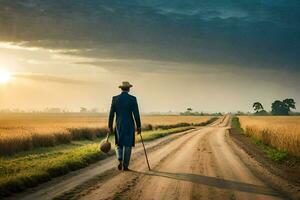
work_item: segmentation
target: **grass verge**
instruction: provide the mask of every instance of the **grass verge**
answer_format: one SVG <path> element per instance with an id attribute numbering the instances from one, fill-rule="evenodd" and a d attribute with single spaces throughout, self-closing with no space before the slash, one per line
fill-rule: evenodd
<path id="1" fill-rule="evenodd" d="M 0 197 L 8 196 L 14 193 L 22 191 L 27 188 L 36 186 L 41 183 L 50 180 L 51 178 L 63 175 L 75 170 L 85 167 L 92 163 L 114 154 L 113 147 L 109 154 L 105 154 L 99 151 L 99 143 L 102 138 L 99 138 L 93 141 L 89 140 L 77 141 L 73 141 L 69 144 L 65 144 L 52 147 L 43 147 L 24 152 L 21 152 L 9 157 L 0 157 Z M 193 129 L 190 125 L 189 127 L 182 127 L 165 130 L 159 130 L 143 132 L 144 140 L 148 141 L 163 137 L 171 134 Z M 109 140 L 113 140 L 112 136 Z M 115 143 L 111 141 L 113 145 Z"/>
<path id="2" fill-rule="evenodd" d="M 287 160 L 289 159 L 289 155 L 286 151 L 282 151 L 268 145 L 259 140 L 254 137 L 249 136 L 241 127 L 238 117 L 233 117 L 231 123 L 232 124 L 232 128 L 236 129 L 239 132 L 243 134 L 245 134 L 245 136 L 250 137 L 252 142 L 261 150 L 267 155 L 267 157 L 274 161 L 278 162 L 282 162 Z"/>
<path id="3" fill-rule="evenodd" d="M 190 126 L 188 127 L 182 127 L 165 130 L 162 130 L 150 131 L 143 133 L 143 140 L 145 141 L 149 141 L 159 138 L 164 137 L 171 134 L 182 132 L 193 129 L 195 128 Z M 140 141 L 140 139 L 141 138 L 137 137 L 137 140 Z"/>
<path id="4" fill-rule="evenodd" d="M 277 162 L 282 162 L 288 160 L 289 156 L 289 154 L 287 152 L 279 150 L 275 148 L 273 148 L 254 138 L 251 138 L 252 142 L 260 149 L 265 153 L 266 153 L 267 157 Z"/>
<path id="5" fill-rule="evenodd" d="M 241 133 L 244 133 L 243 129 L 242 129 L 240 124 L 239 119 L 238 117 L 232 117 L 231 124 L 232 128 L 233 128 L 237 130 Z"/>
<path id="6" fill-rule="evenodd" d="M 113 154 L 113 152 L 107 155 L 102 153 L 98 150 L 98 143 L 93 143 L 88 144 L 82 143 L 73 143 L 66 145 L 62 145 L 54 147 L 36 149 L 27 154 L 23 153 L 20 155 L 18 154 L 12 157 L 0 159 L 0 196 L 7 196 L 12 193 L 19 192 L 29 187 L 33 187 L 43 182 L 50 180 L 50 179 L 87 166 L 92 163 Z"/>

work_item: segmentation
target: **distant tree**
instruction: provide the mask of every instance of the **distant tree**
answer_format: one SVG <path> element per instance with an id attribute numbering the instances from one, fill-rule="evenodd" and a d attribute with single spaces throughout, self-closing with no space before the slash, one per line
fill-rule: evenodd
<path id="1" fill-rule="evenodd" d="M 87 112 L 87 108 L 83 107 L 80 107 L 80 113 L 86 113 Z"/>
<path id="2" fill-rule="evenodd" d="M 291 108 L 294 109 L 296 109 L 295 103 L 296 104 L 294 100 L 295 99 L 290 98 L 288 99 L 283 100 L 283 102 L 287 107 L 289 112 Z"/>
<path id="3" fill-rule="evenodd" d="M 255 102 L 254 104 L 253 102 L 253 107 L 256 112 L 257 113 L 263 110 L 264 110 L 263 105 L 259 102 Z"/>
<path id="4" fill-rule="evenodd" d="M 254 115 L 263 116 L 269 115 L 269 113 L 267 111 L 263 110 L 260 111 L 255 113 Z"/>
<path id="5" fill-rule="evenodd" d="M 255 115 L 268 115 L 269 113 L 268 112 L 264 110 L 263 105 L 259 102 L 255 102 L 254 104 L 253 102 L 253 107 L 255 111 Z"/>
<path id="6" fill-rule="evenodd" d="M 273 102 L 271 107 L 272 109 L 272 114 L 275 115 L 289 115 L 290 109 L 296 109 L 295 103 L 294 99 L 289 98 L 291 99 L 286 99 L 282 101 L 277 100 Z"/>
<path id="7" fill-rule="evenodd" d="M 188 113 L 189 112 L 192 112 L 192 108 L 187 108 Z"/>
<path id="8" fill-rule="evenodd" d="M 293 116 L 300 116 L 300 112 L 292 112 L 292 110 L 289 114 Z"/>
<path id="9" fill-rule="evenodd" d="M 275 115 L 288 115 L 288 109 L 287 109 L 285 104 L 281 101 L 279 100 L 277 100 L 273 102 L 271 106 L 272 110 L 272 114 Z"/>
<path id="10" fill-rule="evenodd" d="M 238 111 L 234 114 L 239 115 L 243 115 L 246 114 L 242 111 Z"/>

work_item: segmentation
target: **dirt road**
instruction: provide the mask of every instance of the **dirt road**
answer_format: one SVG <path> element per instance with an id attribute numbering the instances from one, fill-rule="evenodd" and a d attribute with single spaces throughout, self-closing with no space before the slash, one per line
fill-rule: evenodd
<path id="1" fill-rule="evenodd" d="M 146 143 L 149 158 L 152 171 L 148 171 L 142 149 L 140 145 L 134 150 L 130 167 L 133 170 L 129 172 L 120 172 L 115 169 L 116 161 L 112 158 L 107 159 L 88 168 L 65 177 L 61 180 L 56 180 L 57 183 L 53 182 L 43 186 L 38 190 L 26 196 L 21 199 L 85 199 L 90 200 L 113 199 L 172 199 L 271 199 L 283 199 L 278 193 L 270 188 L 261 180 L 253 174 L 234 152 L 230 146 L 226 142 L 226 134 L 229 124 L 230 116 L 226 116 L 209 126 L 200 128 L 195 131 L 191 131 L 177 134 L 151 142 Z"/>

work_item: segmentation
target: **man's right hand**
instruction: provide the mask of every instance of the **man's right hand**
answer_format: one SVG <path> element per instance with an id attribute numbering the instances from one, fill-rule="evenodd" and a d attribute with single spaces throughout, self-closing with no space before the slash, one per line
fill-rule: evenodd
<path id="1" fill-rule="evenodd" d="M 137 134 L 141 134 L 141 128 L 137 128 Z"/>

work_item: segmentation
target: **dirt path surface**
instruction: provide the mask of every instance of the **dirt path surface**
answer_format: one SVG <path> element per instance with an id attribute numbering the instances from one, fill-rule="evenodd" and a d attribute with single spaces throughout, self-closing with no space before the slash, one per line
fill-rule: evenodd
<path id="1" fill-rule="evenodd" d="M 152 170 L 148 171 L 143 151 L 140 145 L 134 149 L 130 167 L 133 171 L 125 172 L 120 172 L 115 169 L 117 163 L 114 158 L 109 158 L 87 168 L 65 177 L 61 180 L 57 180 L 53 182 L 43 186 L 35 192 L 24 196 L 19 196 L 20 199 L 83 199 L 90 200 L 113 199 L 151 199 L 155 200 L 162 199 L 167 200 L 180 199 L 284 199 L 281 195 L 269 187 L 261 180 L 253 174 L 234 152 L 230 146 L 226 141 L 226 136 L 229 126 L 230 116 L 225 116 L 209 126 L 186 132 L 172 135 L 146 144 L 149 159 Z"/>

